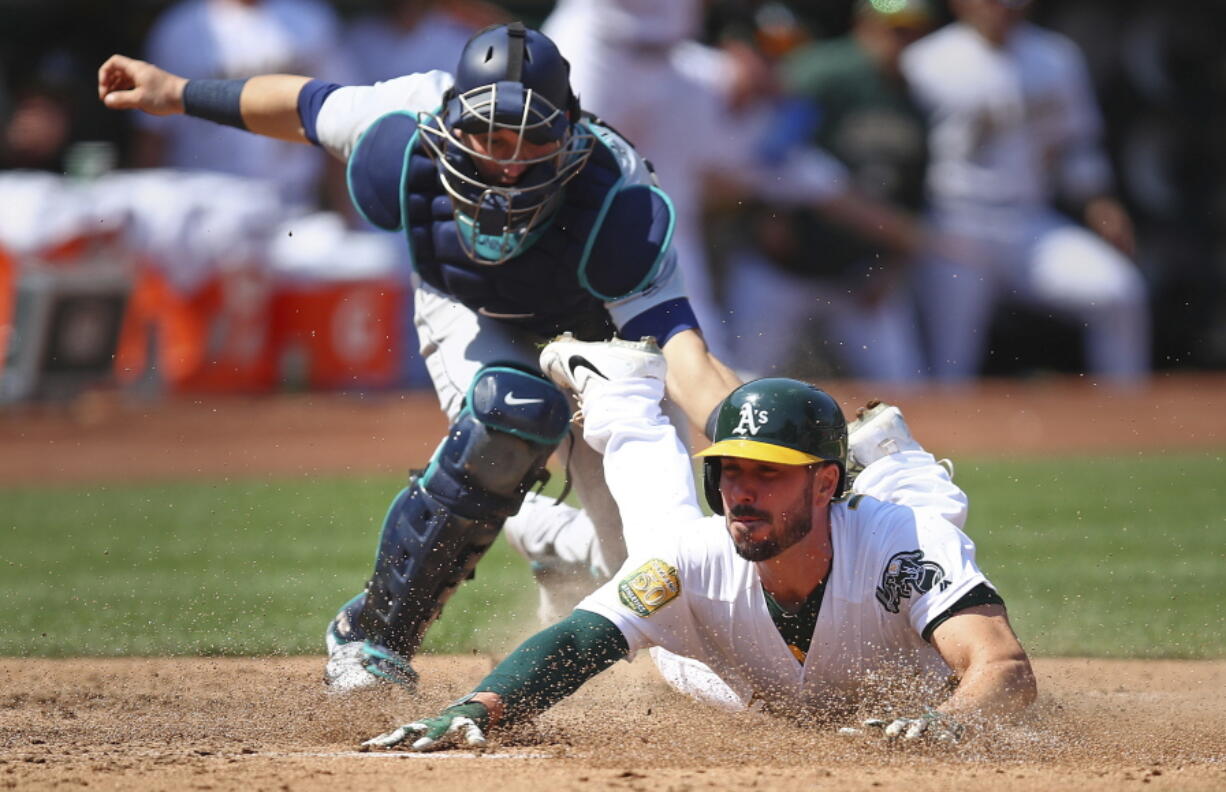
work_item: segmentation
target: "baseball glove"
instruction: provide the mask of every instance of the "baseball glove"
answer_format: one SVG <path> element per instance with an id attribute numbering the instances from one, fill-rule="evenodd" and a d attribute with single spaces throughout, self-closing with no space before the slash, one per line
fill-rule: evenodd
<path id="1" fill-rule="evenodd" d="M 923 738 L 943 742 L 956 743 L 961 739 L 964 727 L 946 715 L 930 708 L 918 716 L 900 717 L 889 719 L 871 718 L 862 722 L 863 727 L 873 729 L 881 729 L 885 738 L 889 740 L 900 738 L 906 740 L 915 740 Z"/>
<path id="2" fill-rule="evenodd" d="M 409 750 L 422 752 L 457 746 L 482 747 L 486 745 L 484 733 L 490 723 L 487 707 L 476 701 L 449 707 L 436 716 L 409 723 L 391 731 L 365 741 L 361 744 L 364 749 L 375 748 L 390 748 L 401 744 L 411 737 L 417 738 L 409 745 Z"/>

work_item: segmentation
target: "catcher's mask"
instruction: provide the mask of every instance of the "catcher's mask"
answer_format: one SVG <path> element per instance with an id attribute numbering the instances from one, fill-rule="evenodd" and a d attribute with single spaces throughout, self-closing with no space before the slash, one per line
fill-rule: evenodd
<path id="1" fill-rule="evenodd" d="M 735 457 L 788 465 L 809 465 L 832 461 L 838 465 L 841 474 L 833 497 L 841 497 L 845 487 L 848 441 L 846 420 L 837 402 L 821 389 L 799 380 L 783 378 L 764 378 L 747 383 L 734 390 L 722 403 L 717 414 L 713 444 L 695 455 L 704 459 L 704 491 L 708 504 L 715 513 L 722 515 L 724 511 L 720 490 L 721 458 Z"/>
<path id="2" fill-rule="evenodd" d="M 581 170 L 591 153 L 595 137 L 578 124 L 581 109 L 569 85 L 569 65 L 549 38 L 516 22 L 490 27 L 471 37 L 461 54 L 453 86 L 445 96 L 440 112 L 421 119 L 422 137 L 438 164 L 442 185 L 452 200 L 458 235 L 468 257 L 477 263 L 494 265 L 506 262 L 528 247 L 557 208 L 563 186 Z M 483 161 L 495 172 L 508 165 L 527 166 L 514 184 L 492 183 L 477 165 Z M 514 134 L 515 148 L 507 158 L 493 156 L 495 135 L 505 130 Z M 530 157 L 523 152 L 523 143 L 549 146 L 548 153 Z M 484 136 L 484 152 L 465 142 L 465 136 Z"/>

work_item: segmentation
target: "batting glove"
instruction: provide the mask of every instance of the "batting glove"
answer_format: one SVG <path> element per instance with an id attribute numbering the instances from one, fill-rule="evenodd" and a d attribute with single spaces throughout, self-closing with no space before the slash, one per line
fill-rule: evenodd
<path id="1" fill-rule="evenodd" d="M 944 742 L 954 743 L 960 740 L 963 730 L 962 726 L 944 714 L 931 709 L 918 716 L 912 717 L 900 717 L 889 720 L 874 718 L 863 721 L 862 725 L 867 728 L 879 728 L 883 730 L 884 737 L 890 740 L 900 738 L 910 741 L 924 738 Z"/>
<path id="2" fill-rule="evenodd" d="M 477 702 L 470 702 L 449 707 L 437 716 L 406 724 L 394 730 L 365 741 L 361 745 L 365 747 L 392 748 L 411 738 L 417 738 L 409 745 L 409 750 L 422 752 L 457 746 L 481 747 L 486 745 L 484 730 L 488 728 L 489 718 L 487 707 Z"/>

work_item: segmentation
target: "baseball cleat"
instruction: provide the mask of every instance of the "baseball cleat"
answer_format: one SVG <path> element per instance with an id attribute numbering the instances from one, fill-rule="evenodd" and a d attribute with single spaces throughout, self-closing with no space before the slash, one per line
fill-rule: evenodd
<path id="1" fill-rule="evenodd" d="M 585 391 L 594 382 L 635 378 L 665 379 L 667 368 L 665 359 L 654 338 L 647 336 L 636 342 L 619 339 L 597 342 L 578 341 L 570 332 L 558 337 L 545 346 L 540 355 L 540 367 L 544 374 L 563 390 L 574 393 L 581 400 Z"/>
<path id="2" fill-rule="evenodd" d="M 848 424 L 848 476 L 849 482 L 862 470 L 879 459 L 905 450 L 924 450 L 912 436 L 899 407 L 874 399 L 858 410 L 856 419 Z"/>
<path id="3" fill-rule="evenodd" d="M 418 676 L 406 659 L 392 650 L 366 638 L 356 624 L 358 613 L 364 600 L 364 595 L 359 595 L 347 603 L 329 625 L 325 634 L 328 656 L 324 673 L 324 681 L 330 693 L 343 694 L 395 683 L 412 693 L 417 688 Z"/>

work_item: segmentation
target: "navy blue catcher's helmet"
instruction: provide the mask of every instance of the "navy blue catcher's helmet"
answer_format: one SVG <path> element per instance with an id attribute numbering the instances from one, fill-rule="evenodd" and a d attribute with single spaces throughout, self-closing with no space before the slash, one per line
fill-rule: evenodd
<path id="1" fill-rule="evenodd" d="M 556 207 L 562 186 L 582 169 L 595 141 L 590 133 L 576 126 L 580 119 L 580 106 L 569 84 L 569 64 L 549 38 L 516 22 L 487 28 L 474 35 L 462 49 L 453 84 L 439 113 L 421 126 L 425 141 L 438 161 L 443 185 L 452 199 L 460 238 L 469 257 L 482 264 L 500 264 L 518 254 L 534 240 L 533 232 L 549 218 Z M 552 145 L 547 153 L 528 156 L 518 148 L 505 159 L 475 149 L 472 138 L 484 135 L 489 140 L 505 129 L 532 146 Z M 512 163 L 528 167 L 514 184 L 493 183 L 481 174 L 477 163 L 484 160 L 495 169 Z"/>

